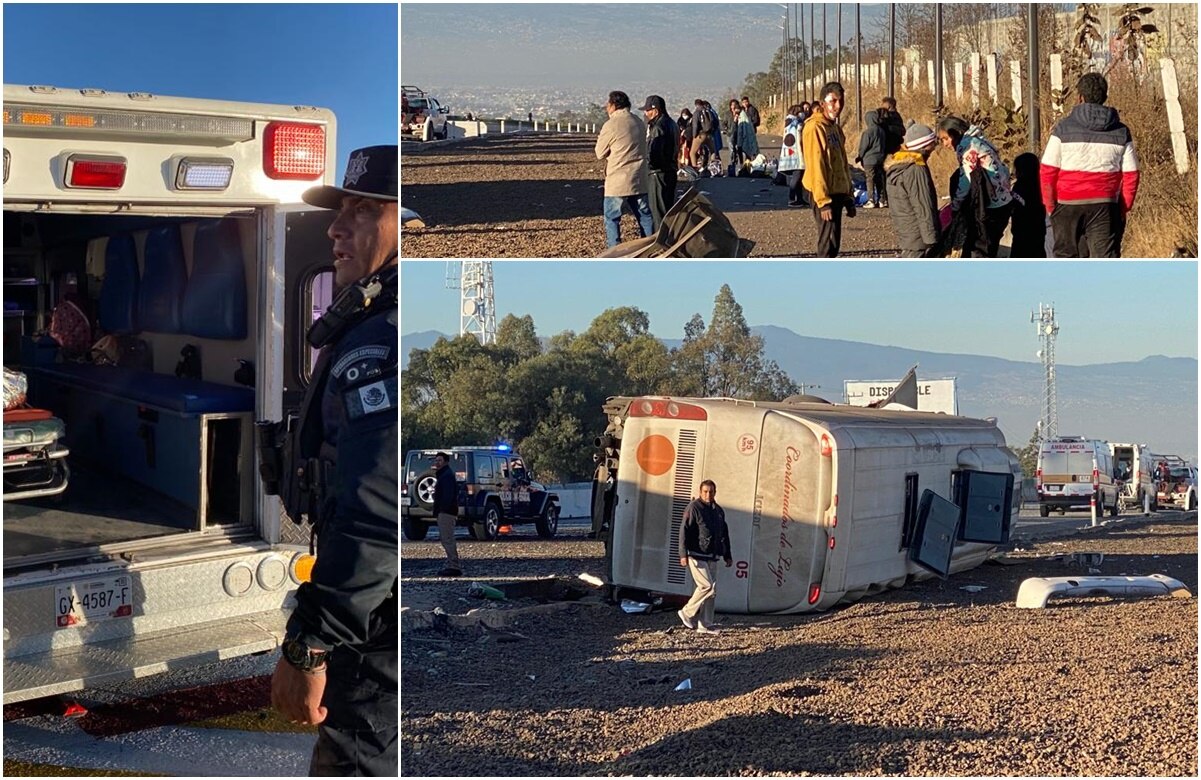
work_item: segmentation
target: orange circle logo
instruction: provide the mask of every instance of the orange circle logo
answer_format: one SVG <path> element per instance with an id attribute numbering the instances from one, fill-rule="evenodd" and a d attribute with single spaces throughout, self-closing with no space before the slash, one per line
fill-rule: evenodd
<path id="1" fill-rule="evenodd" d="M 660 476 L 668 472 L 674 464 L 675 458 L 675 450 L 670 440 L 663 435 L 651 435 L 644 439 L 639 445 L 636 452 L 636 461 L 642 469 L 653 476 Z"/>

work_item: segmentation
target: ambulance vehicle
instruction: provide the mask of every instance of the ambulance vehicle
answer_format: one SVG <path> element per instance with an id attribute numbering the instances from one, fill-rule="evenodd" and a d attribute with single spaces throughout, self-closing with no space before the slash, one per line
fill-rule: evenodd
<path id="1" fill-rule="evenodd" d="M 1104 441 L 1077 436 L 1063 436 L 1040 442 L 1035 479 L 1041 517 L 1048 517 L 1053 508 L 1061 514 L 1070 510 L 1089 510 L 1094 500 L 1098 516 L 1107 511 L 1112 516 L 1119 514 L 1119 487 L 1114 477 L 1113 461 L 1109 445 Z"/>
<path id="2" fill-rule="evenodd" d="M 265 495 L 257 473 L 254 421 L 281 419 L 284 409 L 298 406 L 317 357 L 304 341 L 305 330 L 333 298 L 333 268 L 327 229 L 334 214 L 301 204 L 304 189 L 334 183 L 336 122 L 332 112 L 321 108 L 180 98 L 137 92 L 5 85 L 3 112 L 4 363 L 28 380 L 25 414 L 61 421 L 69 473 L 67 488 L 53 495 L 6 494 L 3 521 L 3 651 L 5 704 L 271 649 L 279 645 L 296 588 L 311 573 L 310 530 L 282 516 L 279 499 Z M 102 348 L 68 353 L 45 332 L 55 327 L 55 310 L 70 303 L 87 319 Z"/>

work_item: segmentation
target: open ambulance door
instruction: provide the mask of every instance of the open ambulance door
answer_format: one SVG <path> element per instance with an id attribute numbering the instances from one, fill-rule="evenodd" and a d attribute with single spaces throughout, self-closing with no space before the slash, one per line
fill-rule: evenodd
<path id="1" fill-rule="evenodd" d="M 274 222 L 265 233 L 275 240 L 268 253 L 272 261 L 269 277 L 262 287 L 262 295 L 267 296 L 263 310 L 271 314 L 264 322 L 265 331 L 257 368 L 260 397 L 258 401 L 259 419 L 283 420 L 290 411 L 298 412 L 317 360 L 317 350 L 312 349 L 305 339 L 309 326 L 322 315 L 332 300 L 334 272 L 331 239 L 325 234 L 337 213 L 305 204 L 286 204 L 275 207 L 269 217 Z M 281 505 L 277 498 L 261 495 L 264 537 L 273 542 L 308 546 L 311 529 L 307 523 L 302 526 L 283 518 Z"/>

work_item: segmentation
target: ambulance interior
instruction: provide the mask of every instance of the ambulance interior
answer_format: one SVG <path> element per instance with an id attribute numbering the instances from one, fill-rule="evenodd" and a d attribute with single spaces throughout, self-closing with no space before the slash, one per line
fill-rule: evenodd
<path id="1" fill-rule="evenodd" d="M 66 464 L 66 479 L 44 460 L 44 472 L 10 469 L 10 459 L 29 456 L 30 435 L 18 410 L 5 410 L 4 551 L 5 569 L 105 554 L 106 546 L 161 542 L 163 537 L 200 533 L 238 537 L 254 528 L 256 383 L 260 239 L 256 214 L 219 217 L 162 217 L 14 212 L 4 211 L 4 366 L 26 376 L 25 415 L 61 420 L 60 460 Z M 332 280 L 326 273 L 312 283 L 309 298 L 330 299 Z M 316 356 L 305 352 L 300 363 L 310 371 Z M 89 327 L 79 334 L 77 311 L 86 316 Z M 102 350 L 90 347 L 110 335 Z"/>

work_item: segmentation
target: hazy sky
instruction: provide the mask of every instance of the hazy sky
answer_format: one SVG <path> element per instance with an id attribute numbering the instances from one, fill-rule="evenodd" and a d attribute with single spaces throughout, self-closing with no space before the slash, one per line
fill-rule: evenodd
<path id="1" fill-rule="evenodd" d="M 765 70 L 782 41 L 782 7 L 776 3 L 643 2 L 625 3 L 433 3 L 405 1 L 401 3 L 402 83 L 448 88 L 478 86 L 535 87 L 572 86 L 609 90 L 637 84 L 688 85 L 737 88 L 748 73 Z M 805 38 L 810 37 L 809 8 L 814 7 L 814 25 L 821 41 L 822 7 L 826 9 L 827 40 L 837 41 L 837 13 L 842 6 L 842 41 L 853 41 L 855 3 L 790 4 L 804 14 Z M 886 20 L 887 4 L 860 4 L 864 39 L 875 40 L 878 22 Z M 1026 4 L 1000 4 L 1024 8 Z M 1070 10 L 1073 4 L 1058 4 Z"/>
<path id="2" fill-rule="evenodd" d="M 652 333 L 661 338 L 680 338 L 686 321 L 696 312 L 708 321 L 720 285 L 729 283 L 749 325 L 777 325 L 807 336 L 844 339 L 928 351 L 970 353 L 1036 363 L 1039 344 L 1029 315 L 1043 303 L 1054 303 L 1061 329 L 1057 342 L 1058 362 L 1071 365 L 1134 360 L 1157 354 L 1178 357 L 1197 357 L 1198 271 L 1195 262 L 1019 262 L 941 262 L 826 262 L 566 261 L 542 262 L 498 261 L 493 264 L 498 321 L 507 314 L 532 315 L 540 337 L 570 329 L 580 333 L 604 309 L 630 304 L 649 313 Z M 406 260 L 402 265 L 401 334 L 434 329 L 451 335 L 458 332 L 459 291 L 445 288 L 447 262 Z"/>

